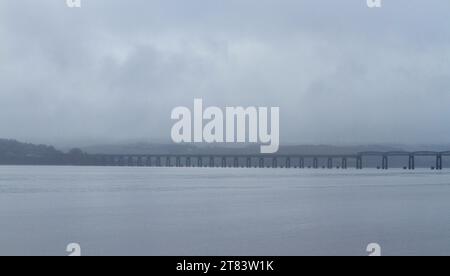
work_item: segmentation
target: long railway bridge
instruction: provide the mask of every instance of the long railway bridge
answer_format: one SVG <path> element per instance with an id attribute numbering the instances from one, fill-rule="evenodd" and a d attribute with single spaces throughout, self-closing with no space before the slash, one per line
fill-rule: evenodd
<path id="1" fill-rule="evenodd" d="M 92 155 L 91 161 L 89 165 L 102 166 L 132 166 L 155 167 L 197 167 L 220 168 L 312 168 L 316 169 L 321 168 L 333 169 L 332 168 L 346 169 L 353 165 L 357 169 L 363 169 L 365 160 L 369 158 L 379 160 L 379 165 L 375 168 L 386 170 L 390 168 L 390 159 L 396 157 L 401 157 L 407 160 L 407 164 L 403 169 L 416 170 L 416 159 L 422 157 L 434 158 L 435 164 L 431 168 L 437 170 L 442 170 L 444 157 L 450 157 L 450 151 L 441 152 L 427 151 L 408 152 L 404 151 L 391 151 L 387 152 L 371 151 L 352 154 L 333 154 L 329 155 L 323 154 L 316 155 L 312 154 L 278 154 L 274 155 L 226 154 L 135 154 L 100 154 Z"/>

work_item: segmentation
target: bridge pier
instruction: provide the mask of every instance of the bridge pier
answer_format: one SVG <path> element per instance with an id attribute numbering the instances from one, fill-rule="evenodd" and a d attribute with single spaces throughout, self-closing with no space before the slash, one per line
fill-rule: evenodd
<path id="1" fill-rule="evenodd" d="M 226 157 L 222 157 L 221 164 L 222 168 L 226 168 L 227 166 L 227 162 Z"/>
<path id="2" fill-rule="evenodd" d="M 414 155 L 410 155 L 409 158 L 408 169 L 411 170 L 415 170 L 415 157 Z"/>
<path id="3" fill-rule="evenodd" d="M 333 169 L 333 159 L 332 158 L 328 158 L 327 164 L 327 168 L 329 169 Z"/>
<path id="4" fill-rule="evenodd" d="M 235 157 L 233 162 L 233 166 L 234 168 L 238 168 L 239 166 L 239 161 L 238 157 Z"/>
<path id="5" fill-rule="evenodd" d="M 442 158 L 442 154 L 441 156 L 440 154 L 436 156 L 436 170 L 441 170 L 443 169 Z"/>
<path id="6" fill-rule="evenodd" d="M 305 167 L 304 159 L 302 156 L 299 160 L 299 168 L 304 169 Z"/>
<path id="7" fill-rule="evenodd" d="M 186 167 L 191 167 L 192 166 L 192 162 L 191 157 L 186 157 L 185 163 L 186 165 Z"/>
<path id="8" fill-rule="evenodd" d="M 197 163 L 198 167 L 202 168 L 203 166 L 203 158 L 200 156 L 196 157 L 198 158 Z"/>
<path id="9" fill-rule="evenodd" d="M 342 168 L 343 169 L 347 169 L 348 167 L 347 162 L 347 158 L 343 158 L 342 161 L 342 166 L 341 164 Z"/>
<path id="10" fill-rule="evenodd" d="M 291 158 L 288 157 L 286 160 L 286 168 L 291 168 Z"/>
<path id="11" fill-rule="evenodd" d="M 358 156 L 356 162 L 356 169 L 360 169 L 359 170 L 363 169 L 363 163 L 362 156 Z"/>
<path id="12" fill-rule="evenodd" d="M 264 168 L 265 166 L 265 159 L 264 158 L 260 158 L 259 161 L 259 168 Z"/>
<path id="13" fill-rule="evenodd" d="M 215 159 L 213 155 L 212 157 L 210 157 L 209 161 L 209 165 L 211 168 L 215 168 Z"/>
<path id="14" fill-rule="evenodd" d="M 389 166 L 389 162 L 387 161 L 389 161 L 388 156 L 384 155 L 382 157 L 382 169 L 384 170 L 388 170 Z"/>
<path id="15" fill-rule="evenodd" d="M 166 167 L 171 167 L 172 166 L 171 163 L 171 157 L 167 156 L 166 157 Z"/>
<path id="16" fill-rule="evenodd" d="M 318 169 L 319 165 L 318 166 L 319 162 L 318 164 L 318 158 L 316 157 L 314 157 L 313 162 L 313 167 L 314 169 Z"/>
<path id="17" fill-rule="evenodd" d="M 251 168 L 252 162 L 252 158 L 250 157 L 248 157 L 246 162 L 246 166 L 247 168 Z"/>
<path id="18" fill-rule="evenodd" d="M 277 168 L 278 166 L 278 161 L 276 157 L 275 156 L 272 160 L 272 168 Z"/>

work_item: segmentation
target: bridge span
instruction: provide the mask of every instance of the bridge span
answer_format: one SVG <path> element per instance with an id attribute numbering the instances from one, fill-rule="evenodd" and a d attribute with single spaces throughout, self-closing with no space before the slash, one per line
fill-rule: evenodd
<path id="1" fill-rule="evenodd" d="M 319 168 L 330 169 L 334 168 L 343 169 L 348 169 L 351 163 L 356 169 L 363 169 L 365 158 L 379 159 L 379 165 L 375 168 L 386 170 L 390 168 L 389 164 L 390 159 L 396 157 L 402 157 L 407 159 L 407 164 L 403 169 L 416 170 L 416 159 L 422 157 L 433 157 L 436 163 L 431 168 L 437 170 L 443 170 L 443 157 L 450 156 L 450 151 L 441 152 L 427 151 L 408 152 L 404 151 L 395 151 L 387 152 L 369 151 L 352 154 L 277 154 L 273 155 L 255 154 L 164 154 L 100 154 L 92 155 L 91 161 L 89 165 L 102 166 L 131 166 L 154 167 L 197 167 L 220 168 L 309 168 L 317 169 Z"/>

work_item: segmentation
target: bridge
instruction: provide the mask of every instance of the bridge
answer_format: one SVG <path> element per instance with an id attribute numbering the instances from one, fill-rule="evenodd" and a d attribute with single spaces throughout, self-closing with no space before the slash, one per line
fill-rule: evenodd
<path id="1" fill-rule="evenodd" d="M 430 168 L 437 170 L 443 170 L 443 158 L 450 156 L 450 151 L 441 152 L 427 151 L 408 152 L 404 151 L 391 151 L 387 152 L 370 151 L 353 154 L 322 154 L 318 155 L 310 154 L 278 154 L 272 155 L 256 154 L 252 155 L 242 154 L 153 154 L 93 154 L 89 165 L 102 166 L 131 166 L 154 167 L 196 167 L 219 168 L 309 168 L 317 169 L 322 168 L 331 169 L 335 168 L 342 169 L 347 169 L 350 163 L 354 164 L 355 168 L 360 170 L 364 168 L 364 160 L 367 158 L 379 158 L 381 164 L 376 168 L 385 170 L 389 169 L 390 159 L 396 157 L 402 157 L 407 159 L 408 162 L 404 169 L 416 170 L 416 159 L 420 157 L 429 157 L 434 158 L 436 164 Z"/>

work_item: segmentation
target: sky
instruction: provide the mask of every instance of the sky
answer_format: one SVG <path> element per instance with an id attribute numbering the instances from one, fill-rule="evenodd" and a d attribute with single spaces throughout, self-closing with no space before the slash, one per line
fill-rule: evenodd
<path id="1" fill-rule="evenodd" d="M 82 0 L 82 8 L 69 9 L 64 0 L 0 0 L 0 137 L 30 142 L 65 145 L 135 142 L 170 142 L 171 110 L 178 106 L 193 107 L 194 98 L 202 98 L 205 106 L 257 106 L 280 107 L 280 138 L 282 144 L 300 144 L 449 143 L 450 136 L 450 0 L 384 0 L 382 8 L 368 9 L 365 0 L 144 0 Z"/>

